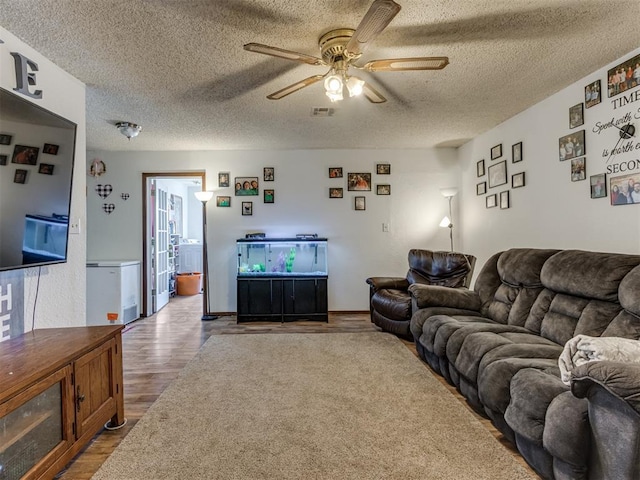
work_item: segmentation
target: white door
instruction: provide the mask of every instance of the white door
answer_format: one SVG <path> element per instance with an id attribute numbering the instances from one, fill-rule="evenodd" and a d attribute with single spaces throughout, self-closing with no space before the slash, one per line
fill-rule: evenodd
<path id="1" fill-rule="evenodd" d="M 168 193 L 167 188 L 163 186 L 161 181 L 156 181 L 156 194 L 155 235 L 153 235 L 155 246 L 155 256 L 154 260 L 155 272 L 155 290 L 156 294 L 155 311 L 162 309 L 169 301 L 169 251 L 170 245 L 169 238 Z"/>

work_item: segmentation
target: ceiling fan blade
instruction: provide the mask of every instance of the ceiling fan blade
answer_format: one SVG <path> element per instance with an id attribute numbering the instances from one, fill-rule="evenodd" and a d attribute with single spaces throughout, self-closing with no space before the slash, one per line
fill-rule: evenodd
<path id="1" fill-rule="evenodd" d="M 375 0 L 365 15 L 344 49 L 347 57 L 355 58 L 360 56 L 369 42 L 373 41 L 386 27 L 397 14 L 400 10 L 401 6 L 392 0 Z"/>
<path id="2" fill-rule="evenodd" d="M 361 69 L 372 72 L 383 71 L 395 71 L 418 70 L 439 70 L 445 68 L 449 63 L 448 57 L 414 57 L 410 58 L 404 58 L 390 59 L 374 60 L 365 64 Z"/>
<path id="3" fill-rule="evenodd" d="M 362 94 L 372 103 L 383 103 L 387 101 L 385 97 L 383 96 L 367 82 L 364 83 Z"/>
<path id="4" fill-rule="evenodd" d="M 326 66 L 326 63 L 320 58 L 304 54 L 257 43 L 249 43 L 244 45 L 244 49 L 248 51 L 269 55 L 289 60 L 301 62 L 313 65 L 317 65 Z"/>
<path id="5" fill-rule="evenodd" d="M 286 87 L 267 96 L 268 99 L 273 100 L 278 100 L 288 95 L 296 92 L 323 79 L 327 75 L 314 75 Z"/>

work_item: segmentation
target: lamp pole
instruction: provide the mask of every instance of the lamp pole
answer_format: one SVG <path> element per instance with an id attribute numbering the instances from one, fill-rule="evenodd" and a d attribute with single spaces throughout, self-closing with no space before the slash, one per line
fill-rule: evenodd
<path id="1" fill-rule="evenodd" d="M 453 239 L 453 228 L 452 213 L 452 209 L 451 204 L 453 196 L 449 196 L 448 198 L 449 208 L 449 214 L 450 222 L 448 226 L 450 233 L 450 238 L 451 252 L 455 251 L 454 250 Z"/>
<path id="2" fill-rule="evenodd" d="M 210 312 L 209 291 L 209 274 L 208 257 L 207 234 L 207 226 L 206 203 L 213 197 L 213 192 L 205 191 L 195 192 L 195 197 L 202 202 L 203 236 L 203 268 L 204 272 L 203 285 L 203 310 L 201 320 L 206 321 L 214 320 L 218 318 L 218 316 Z"/>

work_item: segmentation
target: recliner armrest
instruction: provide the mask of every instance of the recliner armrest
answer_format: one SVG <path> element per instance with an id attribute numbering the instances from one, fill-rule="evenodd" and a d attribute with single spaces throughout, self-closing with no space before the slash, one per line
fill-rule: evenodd
<path id="1" fill-rule="evenodd" d="M 381 289 L 391 289 L 406 290 L 409 286 L 408 280 L 404 277 L 371 277 L 366 279 L 366 283 L 369 284 L 374 291 L 377 291 Z"/>
<path id="2" fill-rule="evenodd" d="M 447 307 L 475 311 L 480 311 L 481 307 L 480 297 L 477 293 L 466 288 L 455 288 L 432 285 L 417 284 L 413 284 L 409 287 L 409 291 L 417 308 L 438 307 Z"/>
<path id="3" fill-rule="evenodd" d="M 575 368 L 572 373 L 571 384 L 571 388 L 572 392 L 576 397 L 583 398 L 590 396 L 590 389 L 595 386 L 600 386 L 615 396 L 629 404 L 636 412 L 640 413 L 640 364 L 634 363 L 626 363 L 607 361 L 593 361 Z"/>

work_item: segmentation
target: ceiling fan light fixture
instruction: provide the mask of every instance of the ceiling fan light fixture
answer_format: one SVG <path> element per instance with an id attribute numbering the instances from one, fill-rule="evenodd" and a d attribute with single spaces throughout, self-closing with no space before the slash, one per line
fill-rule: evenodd
<path id="1" fill-rule="evenodd" d="M 346 84 L 350 97 L 357 96 L 362 94 L 365 82 L 361 79 L 352 75 L 351 77 L 348 77 Z"/>
<path id="2" fill-rule="evenodd" d="M 330 93 L 334 94 L 341 93 L 343 88 L 343 83 L 342 78 L 338 75 L 334 74 L 328 77 L 327 77 L 324 83 L 325 89 L 328 95 Z"/>
<path id="3" fill-rule="evenodd" d="M 133 123 L 127 122 L 117 122 L 116 126 L 119 131 L 130 140 L 132 137 L 136 137 L 140 132 L 142 130 L 142 126 Z"/>
<path id="4" fill-rule="evenodd" d="M 332 101 L 330 102 L 342 101 L 343 99 L 343 95 L 341 91 L 336 93 L 327 91 L 326 93 L 327 97 Z"/>

